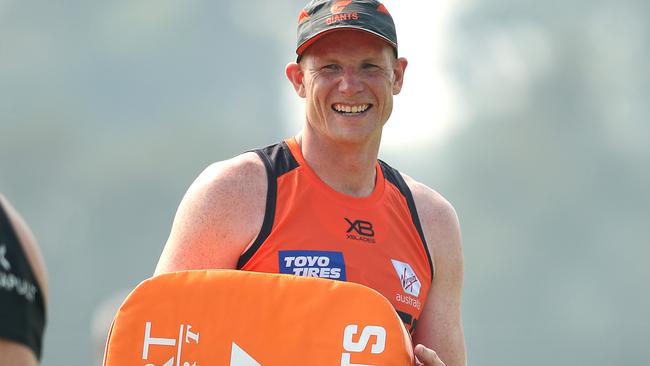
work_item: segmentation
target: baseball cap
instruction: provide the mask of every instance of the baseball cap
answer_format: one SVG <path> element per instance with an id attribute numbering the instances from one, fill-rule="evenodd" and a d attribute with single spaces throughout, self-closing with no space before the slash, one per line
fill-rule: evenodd
<path id="1" fill-rule="evenodd" d="M 376 0 L 312 0 L 300 13 L 298 21 L 298 39 L 296 52 L 299 60 L 306 49 L 317 40 L 332 31 L 352 29 L 367 32 L 382 39 L 391 45 L 397 55 L 397 39 L 395 26 L 392 17 L 384 5 Z"/>

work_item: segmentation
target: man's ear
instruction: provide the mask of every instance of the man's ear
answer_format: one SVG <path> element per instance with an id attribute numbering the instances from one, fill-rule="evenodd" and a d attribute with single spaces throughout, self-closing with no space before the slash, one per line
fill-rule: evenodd
<path id="1" fill-rule="evenodd" d="M 407 58 L 402 57 L 395 60 L 393 70 L 394 74 L 393 91 L 393 95 L 396 95 L 400 93 L 403 84 L 404 76 L 405 71 L 408 64 Z"/>
<path id="2" fill-rule="evenodd" d="M 293 86 L 296 92 L 300 97 L 304 98 L 306 97 L 304 83 L 304 73 L 301 67 L 298 63 L 292 62 L 286 65 L 285 72 L 287 77 Z"/>

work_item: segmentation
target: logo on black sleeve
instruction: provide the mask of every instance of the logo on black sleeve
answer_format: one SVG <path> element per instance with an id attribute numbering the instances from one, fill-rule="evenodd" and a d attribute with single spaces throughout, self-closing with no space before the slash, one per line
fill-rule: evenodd
<path id="1" fill-rule="evenodd" d="M 375 243 L 375 238 L 374 240 L 375 232 L 372 223 L 368 221 L 362 220 L 351 220 L 345 217 L 345 220 L 349 226 L 346 232 L 347 238 L 348 239 L 367 242 L 368 243 Z"/>
<path id="2" fill-rule="evenodd" d="M 10 258 L 6 244 L 2 243 L 0 246 L 0 291 L 5 291 L 16 294 L 19 296 L 23 297 L 30 302 L 34 302 L 37 288 L 30 280 L 20 277 L 19 274 L 12 272 L 12 267 L 9 260 Z"/>
<path id="3" fill-rule="evenodd" d="M 7 272 L 11 270 L 11 266 L 9 261 L 7 260 L 6 256 L 7 250 L 6 245 L 2 244 L 4 245 L 0 245 L 0 266 Z"/>

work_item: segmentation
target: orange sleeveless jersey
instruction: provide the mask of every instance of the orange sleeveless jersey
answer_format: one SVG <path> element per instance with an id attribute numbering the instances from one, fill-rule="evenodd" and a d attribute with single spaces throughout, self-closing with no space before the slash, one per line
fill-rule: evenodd
<path id="1" fill-rule="evenodd" d="M 253 244 L 239 259 L 238 268 L 248 271 L 291 274 L 359 283 L 376 290 L 389 300 L 410 332 L 414 332 L 433 277 L 433 268 L 411 192 L 399 172 L 382 161 L 378 160 L 376 186 L 370 196 L 361 198 L 341 194 L 324 183 L 306 163 L 294 138 L 256 151 L 266 166 L 268 181 L 266 211 L 261 231 Z"/>

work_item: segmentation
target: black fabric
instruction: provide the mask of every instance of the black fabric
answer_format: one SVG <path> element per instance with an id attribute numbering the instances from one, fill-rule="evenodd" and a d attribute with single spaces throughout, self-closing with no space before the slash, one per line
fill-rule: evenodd
<path id="1" fill-rule="evenodd" d="M 400 192 L 406 199 L 413 222 L 421 239 L 428 260 L 432 278 L 435 276 L 434 269 L 431 257 L 423 231 L 419 217 L 411 191 L 399 171 L 391 167 L 383 161 L 379 160 L 380 165 L 385 178 L 392 184 L 397 187 Z"/>
<path id="2" fill-rule="evenodd" d="M 242 254 L 238 261 L 237 269 L 241 269 L 257 251 L 262 244 L 270 234 L 273 226 L 275 213 L 277 190 L 277 178 L 300 166 L 294 158 L 285 142 L 281 142 L 261 149 L 254 150 L 258 155 L 265 165 L 267 177 L 267 194 L 265 214 L 261 230 L 253 244 Z"/>
<path id="3" fill-rule="evenodd" d="M 396 309 L 396 311 L 398 315 L 402 321 L 407 327 L 407 328 L 410 327 L 410 331 L 409 332 L 411 335 L 414 334 L 417 324 L 417 319 L 413 318 L 414 317 L 410 314 L 406 313 Z"/>
<path id="4" fill-rule="evenodd" d="M 265 147 L 261 149 L 255 150 L 255 152 L 269 162 L 272 172 L 271 172 L 275 179 L 276 179 L 300 166 L 292 154 L 287 144 L 283 140 L 283 142 Z"/>
<path id="5" fill-rule="evenodd" d="M 32 349 L 39 360 L 41 358 L 42 342 L 45 324 L 45 310 L 43 296 L 32 269 L 27 259 L 14 229 L 4 208 L 0 203 L 0 338 L 8 339 L 25 345 Z"/>
<path id="6" fill-rule="evenodd" d="M 413 320 L 413 316 L 410 314 L 403 312 L 399 310 L 396 310 L 397 313 L 401 320 L 406 324 L 410 326 Z"/>

